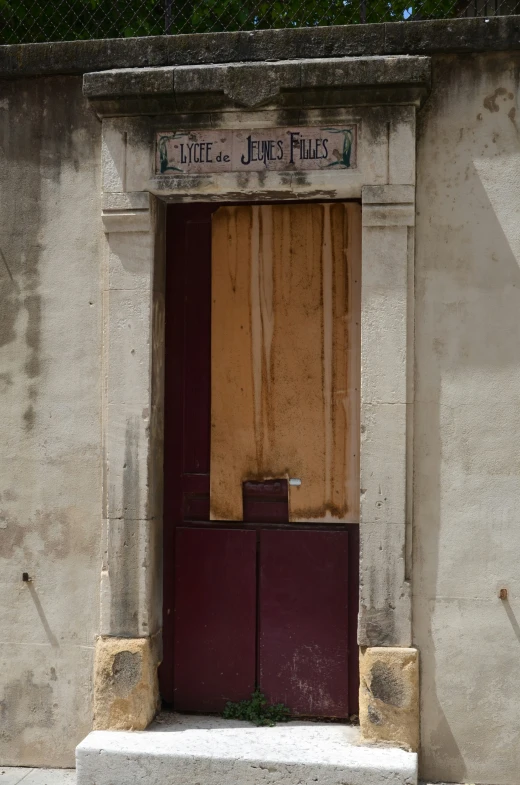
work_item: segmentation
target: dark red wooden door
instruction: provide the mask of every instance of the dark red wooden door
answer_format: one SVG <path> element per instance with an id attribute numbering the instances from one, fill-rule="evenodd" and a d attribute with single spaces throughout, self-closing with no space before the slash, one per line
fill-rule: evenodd
<path id="1" fill-rule="evenodd" d="M 261 530 L 260 539 L 259 613 L 259 681 L 267 697 L 274 703 L 282 702 L 298 714 L 316 714 L 342 718 L 348 712 L 349 698 L 348 667 L 349 648 L 348 629 L 349 584 L 348 579 L 348 532 L 281 530 Z"/>
<path id="2" fill-rule="evenodd" d="M 166 270 L 165 377 L 164 523 L 163 660 L 160 670 L 161 693 L 164 700 L 174 705 L 176 680 L 175 676 L 176 538 L 178 526 L 185 521 L 206 521 L 209 516 L 210 402 L 211 328 L 211 215 L 215 208 L 204 205 L 189 205 L 167 210 L 167 266 Z M 182 603 L 189 601 L 189 596 L 181 591 L 179 598 Z M 188 553 L 187 562 L 192 564 L 192 554 Z"/>
<path id="3" fill-rule="evenodd" d="M 357 712 L 358 674 L 356 632 L 358 582 L 358 532 L 356 524 L 324 527 L 287 524 L 287 480 L 243 484 L 244 517 L 243 523 L 219 524 L 209 521 L 211 321 L 211 217 L 216 208 L 212 205 L 181 205 L 168 208 L 167 245 L 164 542 L 164 656 L 160 671 L 161 695 L 173 708 L 183 711 L 220 712 L 228 700 L 246 699 L 257 685 L 271 700 L 284 702 L 298 715 L 344 717 Z"/>
<path id="4" fill-rule="evenodd" d="M 237 701 L 250 694 L 255 689 L 256 631 L 256 532 L 244 530 L 190 528 L 178 527 L 176 536 L 175 589 L 174 669 L 175 673 L 174 702 L 176 710 L 221 711 L 227 700 Z"/>

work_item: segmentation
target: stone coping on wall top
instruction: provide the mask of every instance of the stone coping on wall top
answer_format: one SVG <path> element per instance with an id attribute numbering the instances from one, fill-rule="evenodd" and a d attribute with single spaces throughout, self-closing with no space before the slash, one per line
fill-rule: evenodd
<path id="1" fill-rule="evenodd" d="M 80 74 L 117 68 L 147 67 L 283 60 L 302 58 L 331 58 L 374 55 L 459 53 L 520 50 L 520 16 L 488 17 L 394 23 L 222 33 L 192 34 L 136 38 L 12 45 L 0 45 L 0 77 L 55 74 Z"/>

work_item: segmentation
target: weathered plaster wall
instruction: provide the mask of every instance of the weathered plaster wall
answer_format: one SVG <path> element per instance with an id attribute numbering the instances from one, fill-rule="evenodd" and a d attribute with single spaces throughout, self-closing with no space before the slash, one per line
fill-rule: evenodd
<path id="1" fill-rule="evenodd" d="M 74 747 L 90 729 L 93 645 L 98 624 L 101 529 L 101 342 L 100 267 L 102 263 L 99 166 L 100 125 L 82 97 L 80 77 L 54 77 L 0 82 L 0 422 L 1 444 L 0 473 L 0 760 L 1 764 L 71 766 L 74 762 Z M 29 584 L 21 582 L 24 570 L 34 578 Z"/>
<path id="2" fill-rule="evenodd" d="M 422 778 L 437 781 L 517 784 L 520 765 L 518 730 L 520 722 L 520 531 L 518 523 L 520 492 L 520 211 L 519 54 L 434 57 L 434 88 L 426 106 L 419 112 L 416 253 L 416 377 L 413 614 L 414 641 L 421 653 Z M 501 586 L 510 590 L 507 603 L 497 598 Z"/>
<path id="3" fill-rule="evenodd" d="M 520 590 L 516 517 L 520 487 L 517 440 L 520 423 L 520 171 L 519 54 L 434 56 L 434 91 L 419 113 L 416 257 L 416 387 L 414 467 L 413 635 L 421 657 L 422 778 L 514 785 L 520 765 L 516 735 L 520 719 Z M 74 745 L 90 730 L 93 641 L 98 630 L 101 533 L 101 266 L 103 262 L 99 167 L 99 123 L 81 96 L 80 77 L 53 77 L 0 82 L 0 430 L 2 437 L 0 476 L 0 762 L 33 765 L 72 765 Z M 509 589 L 508 602 L 497 599 L 501 587 Z M 23 570 L 35 577 L 29 585 L 21 582 Z"/>

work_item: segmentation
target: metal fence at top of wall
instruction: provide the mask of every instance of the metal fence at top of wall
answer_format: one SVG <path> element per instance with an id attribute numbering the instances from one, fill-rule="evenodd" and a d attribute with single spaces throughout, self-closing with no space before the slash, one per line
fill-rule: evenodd
<path id="1" fill-rule="evenodd" d="M 252 0 L 0 0 L 0 44 L 127 37 L 168 34 L 212 32 L 355 24 L 477 16 L 492 16 L 520 13 L 520 0 L 418 0 L 414 3 L 408 0 L 261 0 L 257 3 Z"/>

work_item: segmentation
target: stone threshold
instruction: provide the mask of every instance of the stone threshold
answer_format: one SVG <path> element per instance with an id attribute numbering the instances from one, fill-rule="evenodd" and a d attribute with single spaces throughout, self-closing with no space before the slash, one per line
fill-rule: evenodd
<path id="1" fill-rule="evenodd" d="M 359 727 L 325 722 L 295 721 L 270 728 L 256 727 L 248 723 L 217 718 L 164 713 L 145 731 L 92 731 L 76 748 L 77 785 L 126 785 L 133 782 L 144 782 L 148 785 L 279 785 L 394 785 L 417 785 L 417 754 L 397 748 L 361 744 Z"/>

